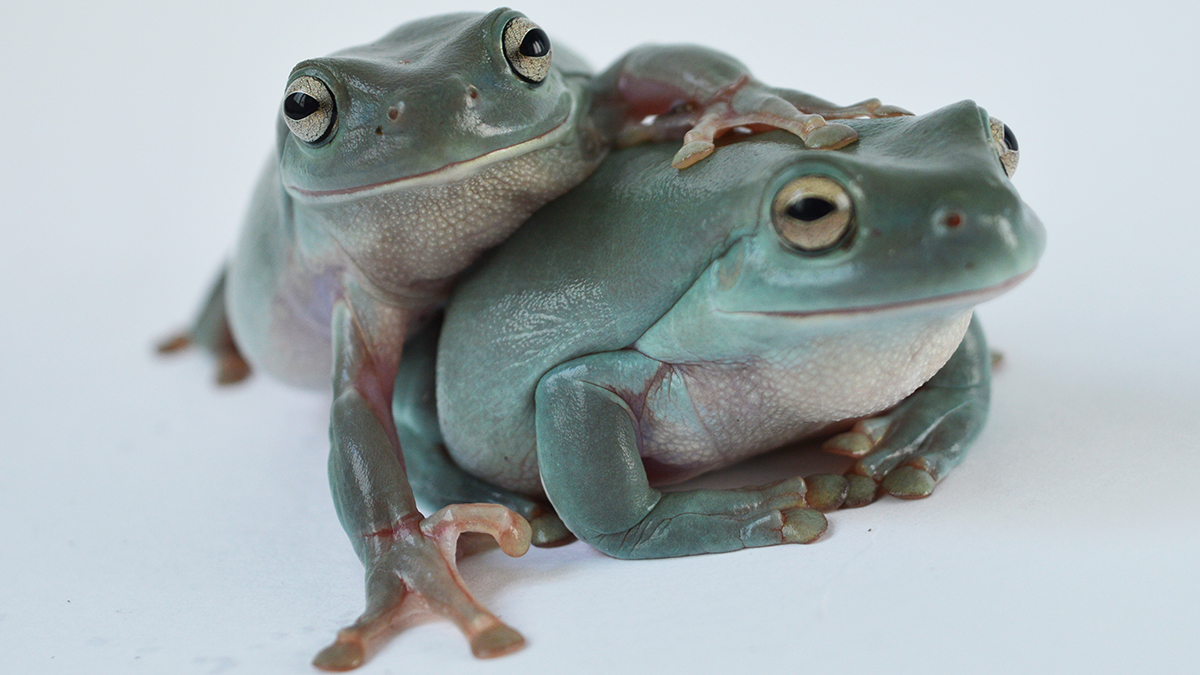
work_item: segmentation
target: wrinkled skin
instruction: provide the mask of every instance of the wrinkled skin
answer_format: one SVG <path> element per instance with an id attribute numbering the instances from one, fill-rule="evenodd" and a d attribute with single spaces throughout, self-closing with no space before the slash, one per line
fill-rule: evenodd
<path id="1" fill-rule="evenodd" d="M 258 183 L 240 243 L 191 329 L 162 343 L 163 352 L 198 344 L 217 356 L 219 383 L 240 381 L 253 369 L 302 387 L 332 388 L 330 479 L 338 515 L 367 572 L 367 611 L 314 661 L 320 668 L 343 670 L 355 667 L 408 609 L 418 606 L 449 617 L 465 632 L 477 657 L 497 656 L 521 647 L 522 638 L 471 598 L 454 566 L 455 539 L 463 531 L 494 536 L 505 551 L 519 556 L 529 544 L 530 529 L 522 517 L 500 507 L 456 506 L 425 519 L 414 503 L 390 406 L 404 343 L 445 300 L 457 276 L 485 250 L 506 239 L 533 211 L 585 179 L 613 146 L 669 139 L 677 143 L 676 157 L 662 160 L 683 169 L 711 154 L 716 138 L 734 127 L 787 129 L 813 148 L 842 148 L 856 141 L 854 128 L 827 119 L 903 115 L 904 111 L 870 100 L 844 108 L 799 92 L 770 88 L 754 80 L 737 60 L 705 48 L 686 46 L 640 47 L 594 78 L 580 59 L 555 45 L 519 13 L 503 7 L 487 14 L 444 15 L 407 23 L 376 42 L 299 63 L 290 77 L 280 112 L 276 152 Z"/>
<path id="2" fill-rule="evenodd" d="M 533 537 L 547 543 L 575 536 L 613 556 L 628 558 L 674 556 L 814 540 L 826 529 L 824 511 L 869 503 L 881 489 L 902 498 L 924 497 L 961 457 L 987 418 L 991 361 L 973 306 L 1012 287 L 1032 271 L 1045 243 L 1040 221 L 1020 200 L 1006 172 L 1016 161 L 1002 126 L 969 100 L 919 117 L 853 121 L 860 141 L 837 152 L 815 152 L 783 133 L 750 137 L 725 146 L 699 166 L 677 175 L 664 166 L 671 146 L 641 146 L 614 153 L 590 180 L 544 209 L 462 280 L 448 306 L 439 341 L 434 326 L 412 341 L 394 406 L 415 486 L 434 501 L 494 501 L 533 517 Z M 661 487 L 788 444 L 840 431 L 824 447 L 857 458 L 847 476 L 821 475 L 736 490 L 661 491 Z"/>

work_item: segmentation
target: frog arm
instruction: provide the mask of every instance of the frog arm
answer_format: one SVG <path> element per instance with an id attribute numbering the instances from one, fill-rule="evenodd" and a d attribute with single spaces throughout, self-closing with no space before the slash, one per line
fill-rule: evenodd
<path id="1" fill-rule="evenodd" d="M 756 80 L 745 65 L 724 53 L 694 45 L 646 45 L 631 51 L 594 79 L 590 87 L 596 102 L 596 114 L 600 127 L 616 134 L 619 146 L 643 142 L 683 139 L 684 145 L 672 161 L 679 170 L 698 162 L 713 151 L 715 139 L 738 127 L 754 130 L 784 129 L 800 137 L 809 148 L 836 149 L 854 142 L 858 134 L 846 124 L 826 124 L 826 118 L 878 117 L 911 114 L 897 107 L 883 105 L 875 98 L 845 108 L 801 92 L 770 87 Z"/>
<path id="2" fill-rule="evenodd" d="M 436 374 L 436 357 L 441 321 L 440 316 L 429 323 L 405 343 L 404 355 L 395 383 L 393 402 L 393 415 L 409 481 L 416 496 L 436 509 L 458 503 L 489 503 L 502 505 L 530 521 L 533 545 L 545 547 L 569 543 L 573 538 L 549 505 L 541 500 L 494 485 L 467 472 L 457 465 L 447 452 L 437 416 L 435 392 Z"/>
<path id="3" fill-rule="evenodd" d="M 477 504 L 449 506 L 426 518 L 418 511 L 408 482 L 391 410 L 392 391 L 402 348 L 386 337 L 402 335 L 411 312 L 381 303 L 350 282 L 345 296 L 334 305 L 332 325 L 334 358 L 329 475 L 338 516 L 366 570 L 366 610 L 355 623 L 339 632 L 337 640 L 317 655 L 313 664 L 326 670 L 344 670 L 360 666 L 369 647 L 394 629 L 393 622 L 413 606 L 421 606 L 453 620 L 467 636 L 474 654 L 480 657 L 498 656 L 521 647 L 524 639 L 471 598 L 455 566 L 456 542 L 461 532 L 481 532 L 493 536 L 508 555 L 521 555 L 529 546 L 529 528 L 523 519 L 500 506 Z"/>
<path id="4" fill-rule="evenodd" d="M 540 380 L 535 393 L 539 471 L 546 493 L 569 530 L 606 554 L 622 558 L 649 558 L 729 551 L 749 547 L 814 541 L 826 528 L 825 517 L 805 504 L 805 481 L 797 477 L 766 486 L 729 490 L 691 490 L 665 493 L 651 487 L 640 454 L 642 440 L 636 415 L 627 398 L 636 399 L 675 371 L 669 366 L 630 349 L 586 355 L 555 368 Z M 692 409 L 684 391 L 677 398 L 678 410 Z"/>
<path id="5" fill-rule="evenodd" d="M 250 367 L 238 349 L 229 325 L 225 301 L 227 270 L 223 266 L 192 326 L 188 329 L 170 336 L 159 343 L 156 348 L 161 355 L 182 350 L 194 344 L 199 346 L 214 356 L 218 363 L 216 380 L 219 385 L 229 385 L 245 379 L 250 374 Z"/>
<path id="6" fill-rule="evenodd" d="M 974 316 L 962 341 L 948 362 L 923 386 L 889 412 L 857 423 L 852 430 L 829 439 L 823 447 L 829 451 L 857 458 L 852 470 L 855 475 L 869 477 L 879 484 L 883 491 L 900 498 L 921 498 L 929 495 L 937 481 L 961 461 L 986 422 L 990 400 L 991 358 L 979 320 Z"/>

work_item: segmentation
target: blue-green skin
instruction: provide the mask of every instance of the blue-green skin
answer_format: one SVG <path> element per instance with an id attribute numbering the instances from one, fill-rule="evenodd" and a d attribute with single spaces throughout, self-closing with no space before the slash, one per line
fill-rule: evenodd
<path id="1" fill-rule="evenodd" d="M 369 642 L 387 631 L 392 618 L 413 598 L 458 622 L 479 657 L 503 654 L 522 645 L 521 637 L 472 599 L 454 568 L 452 539 L 459 530 L 491 533 L 509 553 L 521 553 L 524 522 L 504 509 L 451 511 L 425 520 L 414 503 L 391 410 L 392 393 L 405 342 L 445 300 L 457 276 L 485 250 L 505 239 L 536 209 L 586 178 L 616 141 L 684 140 L 677 164 L 691 164 L 712 149 L 705 137 L 745 123 L 789 129 L 815 147 L 839 147 L 854 140 L 852 128 L 820 119 L 904 113 L 872 101 L 845 108 L 801 93 L 767 87 L 749 77 L 744 65 L 721 53 L 694 46 L 639 47 L 597 77 L 557 43 L 546 80 L 536 84 L 515 74 L 502 47 L 505 25 L 522 14 L 503 7 L 489 13 L 438 16 L 405 24 L 378 41 L 298 64 L 288 84 L 305 75 L 324 82 L 337 104 L 337 128 L 311 144 L 291 132 L 280 110 L 276 153 L 259 182 L 239 245 L 192 330 L 163 345 L 164 352 L 195 342 L 220 357 L 220 382 L 240 380 L 252 368 L 294 385 L 325 389 L 332 385 L 330 481 L 339 517 L 367 571 L 367 611 L 315 661 L 322 668 L 345 669 L 362 663 Z M 683 135 L 694 124 L 705 128 L 698 138 Z M 646 115 L 659 116 L 653 125 L 640 124 Z"/>
<path id="2" fill-rule="evenodd" d="M 409 346 L 426 354 L 407 363 L 395 408 L 407 457 L 423 452 L 431 480 L 450 475 L 449 489 L 528 509 L 544 493 L 571 532 L 610 555 L 633 558 L 672 556 L 814 540 L 826 523 L 812 507 L 835 509 L 855 486 L 824 476 L 817 491 L 799 478 L 760 488 L 663 492 L 656 487 L 887 411 L 887 432 L 854 467 L 899 496 L 923 496 L 961 457 L 986 420 L 990 382 L 989 352 L 971 307 L 1015 284 L 1033 269 L 1045 243 L 1041 224 L 1019 197 L 999 162 L 985 112 L 968 100 L 919 117 L 852 121 L 860 142 L 833 153 L 810 151 L 780 132 L 732 143 L 695 168 L 679 174 L 665 165 L 672 147 L 641 146 L 614 153 L 587 182 L 548 206 L 462 280 L 447 309 L 436 366 L 438 426 L 416 392 L 432 373 L 428 334 Z M 831 177 L 850 191 L 856 214 L 851 237 L 823 253 L 799 253 L 783 244 L 772 223 L 772 198 L 787 182 L 808 173 Z M 455 473 L 437 453 L 443 440 L 453 460 L 470 474 Z M 413 482 L 437 500 L 436 486 Z"/>

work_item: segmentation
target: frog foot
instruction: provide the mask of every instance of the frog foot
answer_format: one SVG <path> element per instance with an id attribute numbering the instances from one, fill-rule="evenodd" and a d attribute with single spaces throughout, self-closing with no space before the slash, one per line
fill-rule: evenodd
<path id="1" fill-rule="evenodd" d="M 522 556 L 530 546 L 531 531 L 527 521 L 507 508 L 490 504 L 459 504 L 445 507 L 424 520 L 415 513 L 393 528 L 367 535 L 378 548 L 367 556 L 367 609 L 353 624 L 339 631 L 336 640 L 315 657 L 313 664 L 324 671 L 344 671 L 356 668 L 366 661 L 368 652 L 389 635 L 404 628 L 410 617 L 422 613 L 439 614 L 452 620 L 467 637 L 473 654 L 479 658 L 497 657 L 520 649 L 524 644 L 524 638 L 477 602 L 470 594 L 457 568 L 456 557 L 459 535 L 466 533 L 482 533 L 493 537 L 502 551 L 511 556 Z"/>
<path id="2" fill-rule="evenodd" d="M 211 349 L 217 361 L 216 383 L 223 386 L 237 383 L 247 378 L 251 371 L 250 367 L 231 340 L 221 344 Z M 172 335 L 159 342 L 156 346 L 156 352 L 164 355 L 183 351 L 195 343 L 191 333 L 184 331 Z"/>
<path id="3" fill-rule="evenodd" d="M 898 448 L 883 442 L 896 419 L 895 413 L 860 420 L 850 431 L 831 437 L 821 446 L 824 451 L 852 457 L 857 460 L 845 477 L 857 489 L 840 504 L 844 509 L 867 505 L 875 500 L 880 491 L 904 499 L 924 498 L 931 494 L 938 478 L 936 468 L 932 462 L 928 462 L 920 450 L 920 445 Z"/>
<path id="4" fill-rule="evenodd" d="M 696 163 L 713 152 L 715 139 L 735 129 L 754 131 L 780 129 L 791 132 L 802 139 L 807 147 L 818 149 L 837 149 L 857 141 L 857 133 L 851 127 L 840 124 L 828 124 L 822 115 L 803 112 L 770 89 L 751 79 L 745 77 L 741 82 L 727 89 L 715 99 L 707 102 L 693 126 L 684 136 L 684 144 L 673 159 L 672 165 L 680 170 Z"/>
<path id="5" fill-rule="evenodd" d="M 808 148 L 831 150 L 842 148 L 858 140 L 857 132 L 848 125 L 827 122 L 832 119 L 840 119 L 885 117 L 912 114 L 900 108 L 883 105 L 879 99 L 869 99 L 845 108 L 806 104 L 804 96 L 790 101 L 789 91 L 767 87 L 754 80 L 747 78 L 723 92 L 720 97 L 708 103 L 693 126 L 684 136 L 684 144 L 673 159 L 673 167 L 682 170 L 713 153 L 715 140 L 726 133 L 738 129 L 752 132 L 779 129 L 790 132 L 802 139 Z"/>
<path id="6" fill-rule="evenodd" d="M 844 500 L 843 507 L 861 506 L 871 502 L 877 493 L 871 490 L 865 481 L 873 481 L 882 492 L 903 499 L 919 499 L 930 495 L 939 479 L 962 459 L 970 443 L 980 431 L 987 415 L 988 396 L 986 387 L 929 387 L 921 390 L 888 413 L 858 421 L 850 431 L 834 436 L 824 443 L 823 450 L 852 457 L 856 460 L 846 476 L 859 484 L 857 494 Z"/>

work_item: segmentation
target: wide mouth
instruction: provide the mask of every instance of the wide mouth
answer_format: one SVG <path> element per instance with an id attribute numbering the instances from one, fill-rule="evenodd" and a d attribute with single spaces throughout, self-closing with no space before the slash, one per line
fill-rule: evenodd
<path id="1" fill-rule="evenodd" d="M 548 130 L 523 142 L 493 150 L 471 158 L 448 163 L 430 171 L 400 177 L 366 185 L 328 190 L 311 190 L 291 185 L 284 185 L 287 191 L 297 197 L 310 200 L 336 201 L 354 199 L 403 188 L 449 183 L 461 177 L 466 177 L 489 165 L 535 150 L 547 141 L 552 141 L 568 129 L 567 122 L 573 117 L 568 113 Z"/>
<path id="2" fill-rule="evenodd" d="M 839 317 L 851 317 L 884 313 L 895 313 L 918 309 L 971 307 L 991 299 L 1006 292 L 1017 285 L 1034 272 L 1034 268 L 996 284 L 982 288 L 933 296 L 912 300 L 854 307 L 805 311 L 722 311 L 729 314 L 755 315 L 792 318 Z"/>

